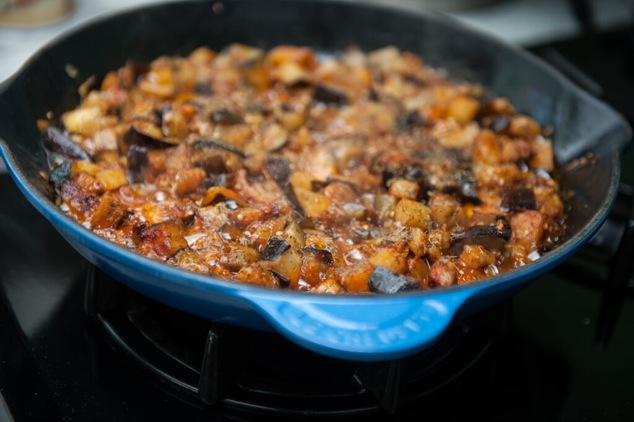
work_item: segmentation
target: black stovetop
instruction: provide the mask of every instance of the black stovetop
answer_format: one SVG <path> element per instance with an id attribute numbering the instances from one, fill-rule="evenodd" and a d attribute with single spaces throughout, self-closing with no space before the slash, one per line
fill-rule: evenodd
<path id="1" fill-rule="evenodd" d="M 480 344 L 474 350 L 462 346 L 463 354 L 482 353 L 482 357 L 452 372 L 451 380 L 437 381 L 438 386 L 399 406 L 386 405 L 385 394 L 365 394 L 377 398 L 378 405 L 370 401 L 363 412 L 354 413 L 357 419 L 438 420 L 619 420 L 634 420 L 634 398 L 631 393 L 634 376 L 634 303 L 631 286 L 614 286 L 606 282 L 612 257 L 604 252 L 617 243 L 622 231 L 632 205 L 632 190 L 624 186 L 617 220 L 609 223 L 592 245 L 553 272 L 541 277 L 496 312 L 504 315 L 504 327 L 482 341 L 478 336 L 483 330 L 478 324 L 455 325 L 452 329 L 464 332 L 467 344 Z M 123 352 L 105 331 L 118 321 L 115 313 L 105 324 L 86 299 L 86 284 L 90 286 L 92 269 L 21 196 L 7 175 L 0 175 L 0 392 L 5 403 L 0 402 L 0 420 L 30 421 L 83 420 L 99 421 L 168 420 L 262 420 L 257 408 L 237 409 L 226 399 L 210 405 L 193 399 L 141 367 L 130 356 L 137 352 Z M 634 74 L 622 51 L 629 47 L 625 31 L 597 38 L 572 41 L 535 49 L 539 53 L 560 63 L 562 57 L 581 68 L 601 89 L 596 93 L 616 106 L 630 121 L 634 121 Z M 634 184 L 634 157 L 631 152 L 624 157 L 624 182 Z M 382 368 L 378 366 L 352 369 L 350 380 L 355 382 Z M 307 353 L 305 365 L 328 364 L 327 360 Z M 277 339 L 279 353 L 301 353 Z M 348 363 L 334 361 L 330 367 L 350 371 Z M 291 416 L 294 420 L 311 416 L 300 411 Z M 346 412 L 335 412 L 330 415 L 342 421 Z M 273 397 L 275 404 L 296 398 Z M 157 313 L 172 320 L 169 311 Z M 319 402 L 306 402 L 308 406 L 319 406 Z M 280 420 L 279 416 L 267 416 L 271 420 Z"/>

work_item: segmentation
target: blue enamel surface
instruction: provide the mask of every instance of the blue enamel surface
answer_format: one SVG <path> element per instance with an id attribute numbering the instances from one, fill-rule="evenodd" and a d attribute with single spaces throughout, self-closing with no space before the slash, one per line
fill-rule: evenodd
<path id="1" fill-rule="evenodd" d="M 44 201 L 24 184 L 5 150 L 1 148 L 10 173 L 25 196 L 55 227 L 75 249 L 90 262 L 141 293 L 190 313 L 225 323 L 259 329 L 274 329 L 293 341 L 313 351 L 337 358 L 364 361 L 371 361 L 401 358 L 421 350 L 433 343 L 449 324 L 458 310 L 467 311 L 463 306 L 470 298 L 482 296 L 479 306 L 484 307 L 520 288 L 534 277 L 574 251 L 574 248 L 532 271 L 518 273 L 498 282 L 475 283 L 471 285 L 422 293 L 393 296 L 339 296 L 306 294 L 271 290 L 216 279 L 180 270 L 135 254 L 97 236 L 63 215 L 48 201 Z"/>
<path id="2" fill-rule="evenodd" d="M 267 317 L 275 329 L 307 348 L 326 355 L 355 360 L 372 360 L 400 358 L 420 350 L 431 344 L 445 329 L 453 317 L 456 311 L 475 291 L 462 290 L 455 292 L 420 298 L 395 297 L 380 301 L 372 300 L 358 300 L 353 303 L 345 300 L 333 300 L 326 303 L 316 303 L 309 296 L 291 301 L 281 301 L 275 298 L 258 298 L 253 302 Z"/>

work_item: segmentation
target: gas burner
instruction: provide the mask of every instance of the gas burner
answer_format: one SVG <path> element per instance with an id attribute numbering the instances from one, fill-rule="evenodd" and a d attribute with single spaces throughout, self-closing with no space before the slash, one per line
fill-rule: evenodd
<path id="1" fill-rule="evenodd" d="M 278 416 L 341 417 L 394 414 L 414 403 L 432 399 L 437 393 L 444 392 L 470 377 L 477 376 L 498 340 L 503 336 L 508 323 L 509 305 L 502 305 L 470 319 L 455 322 L 432 347 L 416 355 L 404 359 L 374 363 L 345 361 L 323 356 L 304 349 L 275 333 L 257 331 L 214 323 L 171 308 L 140 295 L 115 281 L 94 267 L 88 269 L 85 297 L 85 310 L 103 330 L 112 346 L 162 390 L 194 406 L 209 406 L 231 412 Z"/>

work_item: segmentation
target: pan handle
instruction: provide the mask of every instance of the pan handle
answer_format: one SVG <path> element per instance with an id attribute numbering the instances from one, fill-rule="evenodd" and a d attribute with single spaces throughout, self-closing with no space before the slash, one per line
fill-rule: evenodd
<path id="1" fill-rule="evenodd" d="M 355 297 L 353 301 L 345 297 L 333 297 L 295 296 L 290 300 L 280 300 L 280 296 L 263 295 L 249 300 L 277 330 L 291 340 L 310 350 L 336 358 L 360 361 L 376 361 L 396 359 L 410 355 L 421 350 L 439 337 L 453 318 L 456 312 L 468 298 L 474 294 L 472 288 L 425 296 Z"/>

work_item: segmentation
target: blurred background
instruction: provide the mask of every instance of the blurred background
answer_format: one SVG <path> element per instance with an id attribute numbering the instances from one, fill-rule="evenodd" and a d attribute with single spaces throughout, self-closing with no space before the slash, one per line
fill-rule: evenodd
<path id="1" fill-rule="evenodd" d="M 632 1 L 628 0 L 364 0 L 371 3 L 381 3 L 412 9 L 421 8 L 437 10 L 451 14 L 460 20 L 495 34 L 509 41 L 529 47 L 579 36 L 589 28 L 604 31 L 629 25 L 632 17 Z M 118 0 L 0 0 L 0 81 L 5 80 L 19 68 L 37 49 L 62 32 L 97 16 L 140 5 L 160 2 L 165 0 L 138 0 L 134 1 Z"/>

